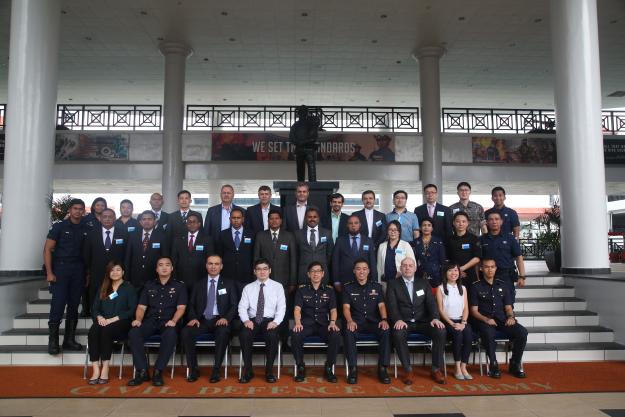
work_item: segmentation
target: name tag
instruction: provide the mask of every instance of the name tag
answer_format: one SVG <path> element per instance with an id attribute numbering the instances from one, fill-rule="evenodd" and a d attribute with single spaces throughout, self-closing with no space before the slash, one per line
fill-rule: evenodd
<path id="1" fill-rule="evenodd" d="M 247 237 L 248 238 L 244 238 L 244 243 L 247 244 L 251 244 L 251 238 Z"/>
<path id="2" fill-rule="evenodd" d="M 109 299 L 112 300 L 118 297 L 118 293 L 115 291 L 116 292 L 112 292 L 109 296 Z"/>
<path id="3" fill-rule="evenodd" d="M 369 251 L 369 245 L 363 245 L 363 250 L 365 251 Z"/>
<path id="4" fill-rule="evenodd" d="M 327 238 L 325 236 L 321 236 L 323 237 L 320 237 L 320 243 L 325 243 L 327 242 Z"/>
<path id="5" fill-rule="evenodd" d="M 282 244 L 280 246 L 280 250 L 285 251 L 289 250 L 288 249 L 288 245 Z"/>
<path id="6" fill-rule="evenodd" d="M 376 227 L 380 227 L 382 225 L 382 221 L 380 220 L 379 220 L 375 223 Z"/>
<path id="7" fill-rule="evenodd" d="M 506 244 L 507 244 L 507 241 L 505 240 L 501 243 Z"/>
<path id="8" fill-rule="evenodd" d="M 454 208 L 452 211 L 453 215 L 454 214 L 460 211 L 460 209 L 458 208 Z"/>
<path id="9" fill-rule="evenodd" d="M 204 250 L 204 246 L 202 245 L 196 245 L 196 251 L 202 251 Z"/>
<path id="10" fill-rule="evenodd" d="M 403 249 L 401 249 L 397 248 L 395 251 L 396 254 L 402 254 L 404 253 Z"/>
<path id="11" fill-rule="evenodd" d="M 155 249 L 160 249 L 161 245 L 161 244 L 157 242 L 153 242 L 155 243 L 152 243 L 152 248 Z"/>
<path id="12" fill-rule="evenodd" d="M 227 289 L 225 288 L 220 289 L 218 291 L 218 295 L 222 295 L 227 294 Z"/>
<path id="13" fill-rule="evenodd" d="M 131 226 L 127 228 L 128 233 L 129 232 L 133 232 L 135 231 L 135 227 L 133 226 Z"/>
<path id="14" fill-rule="evenodd" d="M 119 245 L 123 244 L 124 242 L 124 240 L 122 239 L 115 239 L 115 243 Z"/>
<path id="15" fill-rule="evenodd" d="M 462 244 L 462 248 L 463 250 L 467 250 L 470 249 L 470 244 L 466 243 L 464 244 Z"/>
<path id="16" fill-rule="evenodd" d="M 442 217 L 446 214 L 442 211 L 437 211 L 437 216 Z"/>
<path id="17" fill-rule="evenodd" d="M 417 296 L 419 297 L 424 295 L 424 290 L 417 290 L 416 295 Z"/>
<path id="18" fill-rule="evenodd" d="M 505 215 L 504 213 L 504 217 L 507 217 L 508 216 L 507 212 Z"/>

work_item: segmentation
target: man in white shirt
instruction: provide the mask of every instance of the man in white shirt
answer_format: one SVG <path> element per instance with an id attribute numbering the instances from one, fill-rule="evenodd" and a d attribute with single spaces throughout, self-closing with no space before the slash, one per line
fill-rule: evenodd
<path id="1" fill-rule="evenodd" d="M 252 369 L 252 349 L 254 340 L 261 334 L 266 344 L 266 381 L 274 384 L 277 380 L 273 373 L 273 364 L 278 351 L 279 335 L 279 327 L 284 320 L 286 309 L 286 300 L 283 286 L 279 283 L 270 279 L 271 269 L 268 259 L 260 258 L 254 262 L 254 273 L 257 280 L 244 287 L 238 307 L 239 316 L 243 325 L 239 335 L 240 345 L 243 353 L 244 369 L 239 382 L 248 384 L 254 376 Z"/>

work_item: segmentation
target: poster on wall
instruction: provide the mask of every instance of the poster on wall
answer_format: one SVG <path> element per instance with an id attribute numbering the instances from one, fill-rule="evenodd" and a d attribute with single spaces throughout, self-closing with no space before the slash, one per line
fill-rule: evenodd
<path id="1" fill-rule="evenodd" d="M 288 133 L 260 133 L 221 132 L 212 134 L 212 161 L 285 161 L 294 159 L 294 146 L 289 142 Z M 378 161 L 395 162 L 395 135 L 385 134 L 357 133 L 321 133 L 319 139 L 320 145 L 317 159 L 327 161 Z"/>
<path id="2" fill-rule="evenodd" d="M 511 138 L 472 136 L 472 154 L 474 163 L 531 164 L 555 164 L 557 160 L 556 147 L 556 138 L 550 138 L 520 137 Z"/>
<path id="3" fill-rule="evenodd" d="M 59 132 L 56 134 L 55 149 L 55 159 L 58 161 L 127 161 L 129 158 L 129 135 L 120 133 L 85 133 Z"/>
<path id="4" fill-rule="evenodd" d="M 604 139 L 604 158 L 606 164 L 625 164 L 625 139 Z"/>

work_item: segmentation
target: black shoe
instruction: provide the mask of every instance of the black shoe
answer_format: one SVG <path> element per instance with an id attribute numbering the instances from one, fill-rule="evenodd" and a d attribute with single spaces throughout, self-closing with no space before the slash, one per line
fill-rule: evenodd
<path id="1" fill-rule="evenodd" d="M 77 325 L 77 320 L 65 320 L 65 330 L 63 344 L 62 343 L 63 350 L 74 351 L 79 351 L 83 350 L 83 346 L 75 340 L 75 333 Z"/>
<path id="2" fill-rule="evenodd" d="M 520 366 L 512 362 L 510 362 L 509 369 L 510 374 L 517 378 L 525 378 L 527 377 L 525 373 Z"/>
<path id="3" fill-rule="evenodd" d="M 213 368 L 209 381 L 211 383 L 216 383 L 220 381 L 221 379 L 220 372 L 220 368 Z"/>
<path id="4" fill-rule="evenodd" d="M 127 385 L 130 386 L 136 386 L 140 385 L 144 382 L 146 382 L 150 380 L 149 374 L 148 374 L 147 370 L 141 369 L 142 370 L 137 370 L 135 374 L 135 377 L 129 381 L 128 381 Z"/>
<path id="5" fill-rule="evenodd" d="M 254 375 L 253 371 L 251 369 L 249 370 L 245 370 L 245 368 L 239 380 L 240 383 L 248 383 L 253 379 Z"/>
<path id="6" fill-rule="evenodd" d="M 294 377 L 295 382 L 301 382 L 305 381 L 306 375 L 306 370 L 304 365 L 297 365 L 297 369 L 295 379 Z"/>
<path id="7" fill-rule="evenodd" d="M 335 383 L 337 382 L 337 378 L 333 371 L 333 365 L 326 362 L 325 367 L 325 377 L 328 382 Z"/>
<path id="8" fill-rule="evenodd" d="M 56 355 L 60 353 L 59 338 L 59 331 L 60 323 L 49 323 L 49 330 L 48 353 L 51 355 Z"/>
<path id="9" fill-rule="evenodd" d="M 277 379 L 273 374 L 271 370 L 268 370 L 265 377 L 267 383 L 276 383 L 277 381 Z"/>
<path id="10" fill-rule="evenodd" d="M 357 372 L 356 368 L 354 368 L 349 370 L 349 375 L 347 378 L 347 383 L 350 384 L 356 384 L 357 382 Z"/>
<path id="11" fill-rule="evenodd" d="M 497 363 L 492 363 L 490 366 L 488 374 L 489 377 L 498 379 L 501 378 L 501 373 L 499 369 L 499 367 Z"/>
<path id="12" fill-rule="evenodd" d="M 155 386 L 162 386 L 165 384 L 164 383 L 161 370 L 155 369 L 152 378 L 152 385 Z"/>
<path id="13" fill-rule="evenodd" d="M 387 372 L 386 366 L 382 366 L 378 368 L 378 377 L 381 383 L 386 384 L 390 384 L 391 380 Z"/>
<path id="14" fill-rule="evenodd" d="M 187 381 L 190 382 L 196 382 L 198 379 L 200 375 L 200 373 L 199 368 L 193 368 L 189 370 L 189 373 L 187 377 Z"/>

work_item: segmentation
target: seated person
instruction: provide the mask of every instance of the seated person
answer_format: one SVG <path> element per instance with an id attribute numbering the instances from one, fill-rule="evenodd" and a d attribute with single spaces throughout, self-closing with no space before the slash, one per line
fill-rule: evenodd
<path id="1" fill-rule="evenodd" d="M 135 386 L 149 380 L 147 365 L 147 360 L 144 349 L 144 341 L 155 334 L 160 334 L 161 340 L 158 357 L 154 367 L 152 382 L 153 386 L 163 386 L 162 372 L 173 354 L 177 341 L 177 325 L 184 315 L 187 303 L 187 293 L 184 283 L 172 279 L 173 266 L 171 258 L 162 255 L 156 262 L 156 271 L 158 279 L 149 281 L 144 285 L 135 314 L 135 319 L 132 323 L 132 328 L 129 333 L 129 343 L 132 353 L 134 367 L 136 371 L 135 377 L 128 382 L 128 386 Z"/>
<path id="2" fill-rule="evenodd" d="M 431 375 L 433 380 L 440 384 L 446 384 L 445 378 L 442 372 L 444 364 L 444 348 L 446 341 L 446 333 L 444 324 L 440 321 L 435 299 L 429 284 L 425 279 L 415 279 L 416 267 L 415 261 L 410 258 L 405 258 L 400 265 L 401 278 L 389 281 L 386 294 L 389 314 L 393 327 L 392 333 L 394 345 L 405 372 L 403 382 L 408 385 L 412 384 L 410 357 L 407 341 L 408 335 L 415 332 L 424 334 L 432 339 L 432 362 Z"/>
<path id="3" fill-rule="evenodd" d="M 357 351 L 356 346 L 357 334 L 370 334 L 375 335 L 379 343 L 378 378 L 383 384 L 390 384 L 390 379 L 387 370 L 390 360 L 390 340 L 388 318 L 386 307 L 383 296 L 383 290 L 380 284 L 369 279 L 370 268 L 368 262 L 364 259 L 358 259 L 354 262 L 353 271 L 357 281 L 345 284 L 343 292 L 343 312 L 346 324 L 344 332 L 344 349 L 348 364 L 349 370 L 347 382 L 351 384 L 357 384 Z"/>
<path id="4" fill-rule="evenodd" d="M 220 369 L 230 338 L 232 323 L 237 313 L 238 300 L 236 287 L 233 280 L 220 275 L 223 265 L 221 259 L 218 255 L 208 255 L 205 268 L 208 275 L 196 283 L 189 298 L 189 305 L 187 311 L 189 321 L 181 333 L 182 344 L 186 353 L 187 365 L 190 371 L 187 378 L 187 382 L 196 382 L 199 376 L 199 370 L 195 345 L 197 337 L 206 333 L 214 334 L 215 348 L 214 363 L 209 381 L 213 383 L 220 382 Z"/>
<path id="5" fill-rule="evenodd" d="M 270 279 L 271 269 L 268 259 L 260 258 L 254 262 L 254 273 L 256 277 L 255 281 L 246 285 L 243 289 L 238 306 L 239 316 L 243 325 L 239 334 L 240 344 L 243 356 L 244 368 L 240 379 L 240 383 L 248 383 L 254 376 L 252 368 L 252 350 L 254 340 L 259 334 L 263 336 L 266 346 L 266 381 L 274 384 L 277 380 L 273 373 L 273 363 L 278 352 L 279 328 L 284 319 L 286 311 L 286 300 L 283 285 Z"/>
<path id="6" fill-rule="evenodd" d="M 88 383 L 91 385 L 108 383 L 109 368 L 113 345 L 113 340 L 122 341 L 126 340 L 137 305 L 137 296 L 134 287 L 128 282 L 123 280 L 124 270 L 121 261 L 114 260 L 107 265 L 105 274 L 91 310 L 94 322 L 88 332 L 88 349 L 93 371 Z M 103 366 L 100 370 L 100 360 Z"/>
<path id="7" fill-rule="evenodd" d="M 323 265 L 319 262 L 312 262 L 308 267 L 308 275 L 310 283 L 299 287 L 295 293 L 294 310 L 295 325 L 292 330 L 291 337 L 291 346 L 297 369 L 296 382 L 303 382 L 305 378 L 305 369 L 303 349 L 304 341 L 307 336 L 315 335 L 328 345 L 325 367 L 325 377 L 328 382 L 338 382 L 333 370 L 341 340 L 340 329 L 336 326 L 337 314 L 336 296 L 333 287 L 321 284 L 324 277 Z"/>
<path id="8" fill-rule="evenodd" d="M 459 380 L 472 380 L 473 378 L 468 372 L 466 368 L 470 355 L 472 347 L 473 336 L 472 329 L 467 322 L 469 313 L 467 289 L 460 281 L 460 267 L 458 264 L 450 263 L 443 266 L 443 281 L 436 293 L 436 300 L 441 321 L 445 323 L 448 335 L 450 335 L 452 340 L 453 353 L 455 364 L 455 378 Z"/>
<path id="9" fill-rule="evenodd" d="M 495 339 L 496 331 L 502 331 L 508 336 L 513 344 L 512 354 L 509 366 L 509 372 L 518 379 L 527 377 L 522 368 L 522 357 L 527 341 L 527 330 L 516 321 L 512 307 L 512 301 L 509 291 L 509 287 L 504 281 L 495 278 L 497 266 L 495 260 L 491 258 L 484 258 L 481 262 L 482 279 L 473 283 L 470 292 L 469 301 L 473 327 L 478 330 L 490 364 L 488 376 L 499 379 L 501 375 L 496 357 L 496 344 Z"/>

